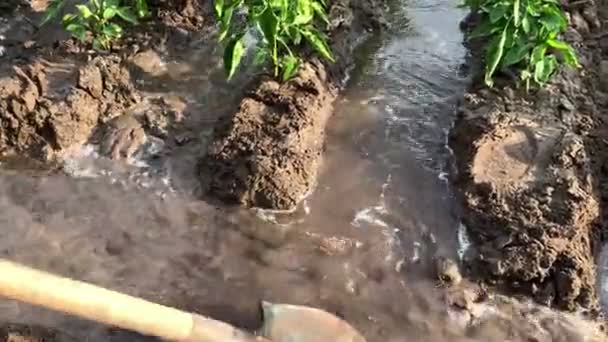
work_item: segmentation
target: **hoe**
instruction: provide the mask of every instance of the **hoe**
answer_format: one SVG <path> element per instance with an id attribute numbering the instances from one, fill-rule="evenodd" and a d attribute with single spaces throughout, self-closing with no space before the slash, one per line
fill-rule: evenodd
<path id="1" fill-rule="evenodd" d="M 344 321 L 325 311 L 311 307 L 263 302 L 262 307 L 264 321 L 261 330 L 256 334 L 243 331 L 229 324 L 196 314 L 185 312 L 82 282 L 54 275 L 27 267 L 7 260 L 0 259 L 0 296 L 62 312 L 90 320 L 175 342 L 365 342 L 364 338 L 352 327 Z"/>

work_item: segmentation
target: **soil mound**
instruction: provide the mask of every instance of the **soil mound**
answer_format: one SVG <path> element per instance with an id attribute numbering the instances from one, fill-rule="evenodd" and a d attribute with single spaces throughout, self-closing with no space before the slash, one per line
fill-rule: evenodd
<path id="1" fill-rule="evenodd" d="M 379 2 L 365 1 L 340 1 L 333 4 L 330 11 L 334 28 L 331 37 L 333 51 L 338 56 L 336 64 L 328 66 L 314 59 L 305 64 L 298 76 L 283 85 L 263 76 L 241 102 L 236 112 L 215 130 L 212 142 L 199 164 L 201 182 L 204 193 L 229 203 L 269 209 L 290 210 L 314 187 L 322 153 L 325 127 L 333 109 L 332 105 L 345 74 L 352 60 L 352 52 L 356 44 L 368 29 L 381 26 L 383 17 Z"/>
<path id="2" fill-rule="evenodd" d="M 546 88 L 528 93 L 511 85 L 512 81 L 500 80 L 501 85 L 492 90 L 482 87 L 482 80 L 478 78 L 460 106 L 457 121 L 450 137 L 450 144 L 455 152 L 458 174 L 453 181 L 461 191 L 465 211 L 462 217 L 475 246 L 467 253 L 465 262 L 470 266 L 473 274 L 491 282 L 497 282 L 509 289 L 531 295 L 539 302 L 570 310 L 581 307 L 594 308 L 597 304 L 594 258 L 600 241 L 601 215 L 600 191 L 597 184 L 602 181 L 597 162 L 606 152 L 606 146 L 599 146 L 597 129 L 605 123 L 601 109 L 606 103 L 606 94 L 599 89 L 598 68 L 603 58 L 597 39 L 599 29 L 593 16 L 582 17 L 581 13 L 597 13 L 598 8 L 593 1 L 569 9 L 572 22 L 586 23 L 586 30 L 573 25 L 565 36 L 577 49 L 583 67 L 582 71 L 563 69 Z"/>
<path id="3" fill-rule="evenodd" d="M 0 73 L 5 76 L 0 78 L 0 154 L 24 153 L 33 157 L 47 160 L 54 158 L 68 150 L 85 142 L 99 123 L 121 114 L 125 109 L 138 101 L 139 96 L 130 79 L 129 73 L 117 56 L 98 56 L 87 62 L 80 62 L 60 57 L 47 56 L 35 58 L 32 62 L 19 66 L 13 66 L 9 63 L 2 65 Z"/>

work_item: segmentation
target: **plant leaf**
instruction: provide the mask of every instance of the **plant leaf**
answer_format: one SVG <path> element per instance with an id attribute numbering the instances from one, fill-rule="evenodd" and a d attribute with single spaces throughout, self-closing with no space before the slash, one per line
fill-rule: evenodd
<path id="1" fill-rule="evenodd" d="M 41 25 L 45 25 L 46 24 L 53 19 L 56 18 L 59 13 L 64 6 L 66 1 L 62 0 L 52 0 L 48 5 L 47 9 L 41 21 Z"/>
<path id="2" fill-rule="evenodd" d="M 65 29 L 78 39 L 83 42 L 86 40 L 86 35 L 87 31 L 85 27 L 81 24 L 77 23 L 73 23 L 66 26 Z"/>
<path id="3" fill-rule="evenodd" d="M 490 23 L 495 23 L 501 19 L 505 18 L 505 16 L 508 10 L 508 6 L 502 3 L 498 3 L 490 8 L 489 13 Z"/>
<path id="4" fill-rule="evenodd" d="M 108 20 L 112 19 L 117 13 L 117 8 L 113 6 L 112 7 L 108 7 L 104 10 L 103 15 L 103 19 Z"/>
<path id="5" fill-rule="evenodd" d="M 313 20 L 314 16 L 314 11 L 311 5 L 311 0 L 296 0 L 298 5 L 297 8 L 297 14 L 292 24 L 297 25 L 307 24 Z"/>
<path id="6" fill-rule="evenodd" d="M 144 18 L 148 16 L 150 14 L 149 9 L 147 2 L 147 0 L 137 0 L 136 2 L 136 6 L 137 14 L 139 18 Z"/>
<path id="7" fill-rule="evenodd" d="M 78 18 L 76 14 L 68 13 L 70 14 L 65 14 L 62 19 L 62 22 L 64 26 L 65 27 L 69 26 L 68 25 L 73 23 L 77 21 L 75 20 Z"/>
<path id="8" fill-rule="evenodd" d="M 240 37 L 236 37 L 229 41 L 225 48 L 224 55 L 224 66 L 229 80 L 233 77 L 239 65 L 244 54 L 245 50 L 243 43 L 243 36 Z"/>
<path id="9" fill-rule="evenodd" d="M 520 21 L 520 0 L 514 0 L 513 3 L 513 22 L 515 27 L 519 27 Z"/>
<path id="10" fill-rule="evenodd" d="M 546 54 L 547 46 L 546 44 L 543 44 L 535 46 L 531 53 L 530 63 L 531 65 L 535 65 L 544 58 L 545 54 Z"/>
<path id="11" fill-rule="evenodd" d="M 83 18 L 87 19 L 93 16 L 94 16 L 94 14 L 89 7 L 85 5 L 80 4 L 75 6 L 78 10 Z"/>
<path id="12" fill-rule="evenodd" d="M 259 21 L 258 21 L 264 37 L 269 44 L 275 44 L 278 27 L 278 20 L 269 6 L 266 10 L 261 13 L 258 17 Z"/>
<path id="13" fill-rule="evenodd" d="M 508 26 L 505 26 L 501 35 L 500 36 L 496 36 L 490 45 L 487 55 L 486 64 L 485 82 L 490 88 L 493 84 L 492 77 L 498 66 L 502 58 L 507 35 L 507 30 Z"/>
<path id="14" fill-rule="evenodd" d="M 282 75 L 282 81 L 286 81 L 292 78 L 296 73 L 300 63 L 300 60 L 292 55 L 289 54 L 283 58 L 281 63 Z"/>
<path id="15" fill-rule="evenodd" d="M 120 0 L 104 0 L 103 2 L 103 6 L 104 8 L 113 7 L 118 7 L 120 4 Z"/>
<path id="16" fill-rule="evenodd" d="M 496 31 L 496 27 L 488 20 L 484 20 L 482 23 L 475 27 L 472 32 L 468 35 L 467 39 L 470 40 L 486 37 L 491 35 L 495 33 Z"/>
<path id="17" fill-rule="evenodd" d="M 523 38 L 520 38 L 513 47 L 507 50 L 502 60 L 501 65 L 504 68 L 518 63 L 522 61 L 525 57 L 529 56 L 530 51 L 533 46 L 531 43 L 527 43 Z"/>
<path id="18" fill-rule="evenodd" d="M 581 66 L 578 60 L 576 53 L 572 47 L 568 45 L 567 49 L 562 51 L 564 59 L 564 61 L 567 65 L 575 67 L 580 68 Z"/>
<path id="19" fill-rule="evenodd" d="M 324 8 L 322 4 L 314 0 L 311 4 L 312 7 L 317 16 L 327 25 L 331 24 L 330 23 L 329 18 L 328 18 L 326 9 Z"/>
<path id="20" fill-rule="evenodd" d="M 266 49 L 259 47 L 257 47 L 254 56 L 253 61 L 253 65 L 258 66 L 259 66 L 265 63 L 265 62 L 268 57 L 268 53 Z"/>
<path id="21" fill-rule="evenodd" d="M 74 23 L 74 24 L 67 25 L 65 29 L 69 32 L 75 37 L 82 42 L 86 41 L 87 35 L 87 29 L 83 25 Z"/>
<path id="22" fill-rule="evenodd" d="M 131 8 L 127 6 L 122 6 L 124 7 L 119 7 L 116 12 L 120 18 L 134 25 L 138 25 L 138 20 L 136 15 L 132 12 Z"/>
<path id="23" fill-rule="evenodd" d="M 225 8 L 222 14 L 222 16 L 220 20 L 220 32 L 219 41 L 222 42 L 228 35 L 230 27 L 233 14 L 234 8 L 229 6 L 230 7 Z"/>
<path id="24" fill-rule="evenodd" d="M 561 50 L 567 50 L 569 47 L 570 46 L 566 43 L 565 42 L 554 39 L 547 39 L 545 42 L 550 46 L 556 49 Z"/>
<path id="25" fill-rule="evenodd" d="M 534 79 L 538 84 L 542 85 L 548 82 L 548 81 L 556 69 L 557 65 L 557 61 L 554 55 L 548 55 L 550 56 L 545 56 L 542 60 L 538 61 L 535 65 L 534 75 Z"/>
<path id="26" fill-rule="evenodd" d="M 332 62 L 335 62 L 333 55 L 330 48 L 327 43 L 325 37 L 319 32 L 313 28 L 301 31 L 301 32 L 304 37 L 319 54 L 323 57 Z"/>
<path id="27" fill-rule="evenodd" d="M 531 26 L 529 17 L 527 13 L 524 13 L 524 14 L 521 21 L 521 26 L 524 32 L 524 33 L 529 34 L 531 29 Z"/>
<path id="28" fill-rule="evenodd" d="M 225 1 L 223 0 L 215 0 L 214 3 L 214 8 L 216 16 L 218 19 L 222 18 Z"/>
<path id="29" fill-rule="evenodd" d="M 117 38 L 121 37 L 123 31 L 121 27 L 118 25 L 114 23 L 110 23 L 106 25 L 105 25 L 103 29 L 103 34 L 111 38 Z"/>

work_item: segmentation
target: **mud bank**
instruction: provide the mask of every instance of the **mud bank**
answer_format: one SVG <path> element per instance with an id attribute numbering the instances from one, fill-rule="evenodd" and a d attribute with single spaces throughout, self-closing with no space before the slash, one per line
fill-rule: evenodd
<path id="1" fill-rule="evenodd" d="M 494 89 L 484 89 L 479 70 L 470 90 L 465 96 L 458 110 L 458 118 L 450 137 L 450 145 L 456 156 L 457 174 L 452 180 L 461 193 L 464 210 L 463 220 L 474 243 L 464 259 L 472 275 L 510 290 L 528 295 L 541 303 L 569 310 L 597 308 L 595 258 L 601 239 L 604 191 L 600 187 L 606 180 L 606 125 L 604 109 L 607 103 L 606 88 L 608 41 L 605 36 L 606 27 L 601 27 L 597 14 L 606 19 L 606 3 L 589 2 L 567 3 L 571 25 L 564 37 L 577 49 L 583 69 L 577 70 L 563 69 L 546 89 L 526 93 L 505 76 Z M 480 64 L 479 58 L 473 57 L 474 63 Z"/>
<path id="2" fill-rule="evenodd" d="M 383 26 L 384 5 L 378 0 L 346 0 L 336 2 L 331 6 L 330 15 L 334 28 L 329 36 L 338 63 L 329 65 L 311 57 L 303 67 L 299 75 L 289 82 L 281 84 L 267 77 L 262 77 L 254 83 L 239 105 L 235 114 L 227 118 L 215 129 L 211 144 L 199 164 L 200 177 L 204 193 L 230 203 L 269 209 L 290 210 L 314 187 L 323 149 L 325 127 L 333 109 L 332 105 L 345 78 L 346 73 L 353 61 L 352 54 L 355 47 L 368 32 Z"/>
<path id="3" fill-rule="evenodd" d="M 69 37 L 57 23 L 42 27 L 37 26 L 47 5 L 45 1 L 25 1 L 10 1 L 0 7 L 0 157 L 11 155 L 27 156 L 38 160 L 49 161 L 59 160 L 88 142 L 100 142 L 96 133 L 105 131 L 116 118 L 123 116 L 135 116 L 135 124 L 144 127 L 148 135 L 165 139 L 174 116 L 180 116 L 168 103 L 172 100 L 162 98 L 153 110 L 135 113 L 137 107 L 144 100 L 141 82 L 143 76 L 160 79 L 167 76 L 168 70 L 147 70 L 148 64 L 163 64 L 158 55 L 172 53 L 166 51 L 181 47 L 194 37 L 194 33 L 210 28 L 212 24 L 208 9 L 194 0 L 172 2 L 160 0 L 152 1 L 154 16 L 149 20 L 136 27 L 130 27 L 124 39 L 114 43 L 109 52 L 96 52 L 91 50 L 90 44 L 82 44 Z M 131 150 L 136 150 L 141 139 L 125 130 L 123 145 L 129 145 Z"/>
<path id="4" fill-rule="evenodd" d="M 93 131 L 98 124 L 121 114 L 127 108 L 138 101 L 139 96 L 130 80 L 128 71 L 122 66 L 119 58 L 105 57 L 98 57 L 88 62 L 80 62 L 59 57 L 49 58 L 45 55 L 23 66 L 3 64 L 3 68 L 13 68 L 14 74 L 0 80 L 0 154 L 25 153 L 34 157 L 49 160 L 66 151 L 87 141 Z"/>

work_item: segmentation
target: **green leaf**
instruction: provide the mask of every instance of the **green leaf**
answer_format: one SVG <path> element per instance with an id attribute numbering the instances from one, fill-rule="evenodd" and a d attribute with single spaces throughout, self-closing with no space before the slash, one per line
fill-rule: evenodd
<path id="1" fill-rule="evenodd" d="M 66 27 L 71 24 L 75 22 L 76 22 L 77 18 L 78 18 L 77 15 L 73 14 L 65 14 L 62 19 L 62 24 L 63 22 L 64 27 Z"/>
<path id="2" fill-rule="evenodd" d="M 76 5 L 76 7 L 80 13 L 80 14 L 83 18 L 87 19 L 95 15 L 94 14 L 91 10 L 90 10 L 88 6 L 80 4 L 78 5 Z"/>
<path id="3" fill-rule="evenodd" d="M 302 38 L 302 34 L 299 32 L 302 30 L 296 27 L 291 27 L 288 32 L 289 33 L 289 37 L 294 45 L 296 46 L 300 45 Z"/>
<path id="4" fill-rule="evenodd" d="M 239 65 L 244 54 L 245 50 L 243 43 L 243 37 L 237 37 L 229 41 L 225 48 L 224 55 L 224 66 L 229 80 L 233 77 Z"/>
<path id="5" fill-rule="evenodd" d="M 144 18 L 148 16 L 150 14 L 149 9 L 147 2 L 147 0 L 137 0 L 136 2 L 136 6 L 137 14 L 139 18 Z"/>
<path id="6" fill-rule="evenodd" d="M 532 4 L 528 3 L 528 4 L 526 7 L 526 12 L 531 16 L 536 17 L 540 16 L 540 12 L 538 7 L 537 9 L 537 6 L 533 6 Z"/>
<path id="7" fill-rule="evenodd" d="M 313 20 L 314 16 L 314 11 L 311 5 L 311 0 L 296 0 L 298 5 L 297 8 L 297 14 L 292 24 L 297 25 L 307 24 Z"/>
<path id="8" fill-rule="evenodd" d="M 556 69 L 557 65 L 557 61 L 554 55 L 550 55 L 537 62 L 534 66 L 534 80 L 539 84 L 545 84 L 550 78 Z"/>
<path id="9" fill-rule="evenodd" d="M 515 27 L 519 27 L 520 21 L 520 0 L 514 0 L 513 3 L 513 22 Z"/>
<path id="10" fill-rule="evenodd" d="M 120 18 L 134 25 L 138 25 L 138 20 L 136 15 L 132 11 L 130 7 L 124 6 L 125 7 L 121 7 L 117 8 L 117 12 L 116 12 Z"/>
<path id="11" fill-rule="evenodd" d="M 298 69 L 300 63 L 299 59 L 295 57 L 292 55 L 288 55 L 283 58 L 281 63 L 282 75 L 282 81 L 286 81 L 292 78 L 296 73 Z"/>
<path id="12" fill-rule="evenodd" d="M 581 66 L 578 60 L 576 53 L 572 47 L 568 46 L 567 49 L 562 51 L 564 59 L 564 61 L 567 65 L 575 67 L 580 68 Z"/>
<path id="13" fill-rule="evenodd" d="M 539 22 L 550 32 L 559 32 L 564 31 L 567 26 L 567 21 L 564 15 L 559 8 L 552 4 L 545 6 L 542 10 L 542 15 L 539 19 Z"/>
<path id="14" fill-rule="evenodd" d="M 265 63 L 268 57 L 268 52 L 267 50 L 263 48 L 257 47 L 254 56 L 253 61 L 253 65 L 258 66 L 259 66 Z"/>
<path id="15" fill-rule="evenodd" d="M 529 34 L 530 32 L 531 26 L 529 16 L 526 14 L 523 15 L 521 22 L 521 26 L 524 32 L 524 33 Z"/>
<path id="16" fill-rule="evenodd" d="M 307 30 L 301 31 L 301 32 L 304 37 L 311 45 L 314 49 L 318 53 L 323 57 L 331 62 L 335 62 L 332 52 L 326 41 L 326 38 L 319 32 L 312 28 Z"/>
<path id="17" fill-rule="evenodd" d="M 542 44 L 534 47 L 531 53 L 531 57 L 530 62 L 531 65 L 534 65 L 543 59 L 546 53 L 547 48 L 547 44 Z"/>
<path id="18" fill-rule="evenodd" d="M 507 34 L 507 30 L 508 26 L 506 26 L 500 36 L 496 36 L 493 40 L 489 47 L 486 59 L 486 65 L 485 82 L 490 88 L 493 84 L 492 77 L 501 61 L 503 55 Z"/>
<path id="19" fill-rule="evenodd" d="M 216 16 L 219 19 L 223 17 L 223 12 L 225 1 L 223 0 L 215 0 L 214 3 L 214 8 Z"/>
<path id="20" fill-rule="evenodd" d="M 501 65 L 504 68 L 521 62 L 524 58 L 528 56 L 533 45 L 530 43 L 525 42 L 524 38 L 520 38 L 513 47 L 506 51 L 502 60 Z"/>
<path id="21" fill-rule="evenodd" d="M 113 7 L 118 7 L 120 4 L 120 0 L 104 0 L 103 2 L 103 6 L 104 8 Z"/>
<path id="22" fill-rule="evenodd" d="M 103 34 L 104 34 L 109 37 L 113 38 L 117 38 L 121 37 L 123 29 L 118 25 L 114 23 L 110 23 L 106 25 L 105 25 L 103 29 Z"/>
<path id="23" fill-rule="evenodd" d="M 228 35 L 230 28 L 232 18 L 234 9 L 234 8 L 230 6 L 226 8 L 225 8 L 222 14 L 222 16 L 220 20 L 220 32 L 219 41 L 222 42 Z"/>
<path id="24" fill-rule="evenodd" d="M 258 22 L 265 39 L 268 43 L 274 45 L 276 41 L 276 37 L 278 29 L 278 20 L 274 14 L 271 8 L 268 8 L 258 16 Z"/>
<path id="25" fill-rule="evenodd" d="M 87 31 L 85 26 L 81 24 L 75 23 L 73 23 L 66 26 L 65 29 L 78 39 L 84 42 L 86 39 L 86 35 Z"/>
<path id="26" fill-rule="evenodd" d="M 117 8 L 112 6 L 105 9 L 103 13 L 103 17 L 105 20 L 109 20 L 113 18 L 117 13 Z"/>
<path id="27" fill-rule="evenodd" d="M 108 43 L 101 38 L 95 38 L 93 41 L 93 48 L 96 50 L 107 50 L 108 46 L 107 47 Z"/>
<path id="28" fill-rule="evenodd" d="M 480 24 L 468 35 L 467 39 L 470 40 L 486 37 L 491 35 L 501 29 L 493 25 L 490 21 L 486 20 Z"/>
<path id="29" fill-rule="evenodd" d="M 45 25 L 46 24 L 53 19 L 56 18 L 59 13 L 64 6 L 66 1 L 62 0 L 50 0 L 52 1 L 48 4 L 47 9 L 41 21 L 41 25 Z"/>
<path id="30" fill-rule="evenodd" d="M 547 39 L 545 42 L 550 46 L 556 49 L 561 50 L 567 50 L 569 47 L 567 43 L 554 39 Z"/>
<path id="31" fill-rule="evenodd" d="M 314 0 L 311 4 L 312 7 L 317 16 L 326 24 L 329 25 L 330 23 L 329 18 L 328 18 L 326 9 L 324 8 L 322 4 Z"/>
<path id="32" fill-rule="evenodd" d="M 501 19 L 504 19 L 506 14 L 508 10 L 508 6 L 502 3 L 498 3 L 490 8 L 489 13 L 490 22 L 494 24 L 495 23 Z"/>

